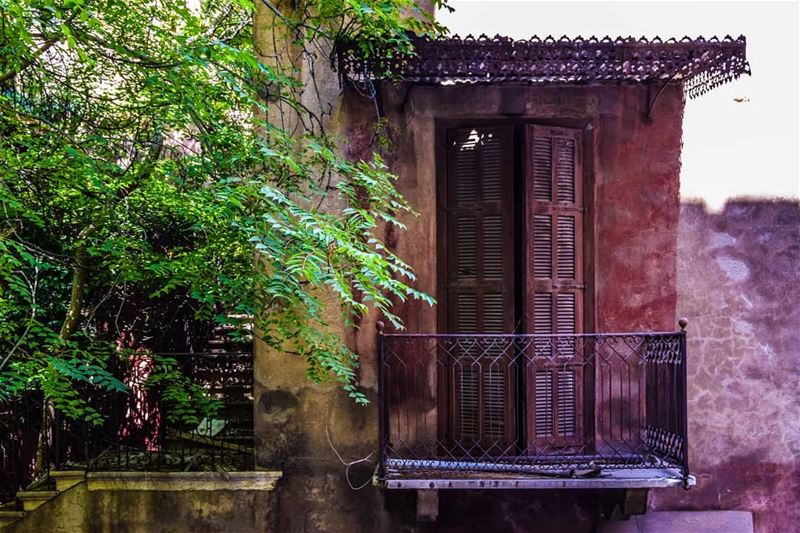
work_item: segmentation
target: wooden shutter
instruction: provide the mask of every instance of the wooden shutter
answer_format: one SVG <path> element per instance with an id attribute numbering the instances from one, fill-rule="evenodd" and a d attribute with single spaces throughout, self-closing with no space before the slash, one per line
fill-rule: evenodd
<path id="1" fill-rule="evenodd" d="M 577 130 L 532 125 L 526 127 L 525 228 L 526 236 L 525 281 L 525 325 L 527 333 L 568 335 L 583 332 L 583 311 L 584 290 L 582 246 L 583 212 L 582 153 L 581 132 Z M 545 453 L 552 447 L 578 444 L 582 439 L 583 400 L 582 395 L 582 366 L 574 339 L 559 340 L 543 339 L 534 342 L 528 354 L 531 359 L 527 372 L 527 423 L 529 444 L 538 452 Z"/>
<path id="2" fill-rule="evenodd" d="M 513 137 L 511 127 L 480 127 L 451 130 L 447 138 L 447 277 L 446 281 L 447 329 L 449 333 L 510 333 L 513 328 L 513 188 Z M 489 447 L 513 440 L 516 425 L 513 420 L 516 380 L 509 369 L 508 360 L 514 353 L 503 354 L 502 345 L 488 346 L 479 339 L 460 342 L 450 353 L 451 426 L 450 433 L 459 442 L 480 442 Z"/>

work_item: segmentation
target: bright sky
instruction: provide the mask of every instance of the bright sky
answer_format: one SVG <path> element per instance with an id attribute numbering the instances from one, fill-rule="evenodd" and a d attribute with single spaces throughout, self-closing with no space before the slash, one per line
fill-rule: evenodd
<path id="1" fill-rule="evenodd" d="M 747 39 L 747 54 L 753 74 L 717 88 L 701 97 L 687 102 L 684 119 L 684 145 L 682 155 L 681 192 L 683 199 L 703 199 L 711 209 L 719 210 L 728 198 L 800 198 L 800 12 L 796 1 L 769 2 L 607 1 L 565 1 L 555 2 L 495 0 L 450 0 L 454 13 L 440 12 L 436 17 L 457 35 L 501 34 L 519 38 L 554 36 L 659 36 L 663 37 L 745 35 Z M 749 100 L 739 104 L 733 98 Z"/>

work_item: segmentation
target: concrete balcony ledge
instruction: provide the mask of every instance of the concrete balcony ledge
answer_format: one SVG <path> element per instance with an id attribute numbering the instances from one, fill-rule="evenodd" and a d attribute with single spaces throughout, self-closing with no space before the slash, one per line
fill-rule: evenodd
<path id="1" fill-rule="evenodd" d="M 215 491 L 219 490 L 232 491 L 270 491 L 274 490 L 278 481 L 282 476 L 282 471 L 252 471 L 248 472 L 89 472 L 86 476 L 88 491 Z"/>
<path id="2" fill-rule="evenodd" d="M 610 469 L 601 473 L 598 477 L 548 477 L 540 475 L 522 475 L 511 472 L 504 473 L 486 472 L 427 472 L 428 475 L 417 475 L 412 471 L 408 473 L 389 472 L 384 483 L 388 489 L 414 489 L 418 490 L 435 489 L 610 489 L 642 489 L 663 488 L 684 485 L 684 480 L 679 468 L 640 468 L 638 469 Z M 686 481 L 687 486 L 693 486 L 697 483 L 695 477 L 690 475 Z"/>

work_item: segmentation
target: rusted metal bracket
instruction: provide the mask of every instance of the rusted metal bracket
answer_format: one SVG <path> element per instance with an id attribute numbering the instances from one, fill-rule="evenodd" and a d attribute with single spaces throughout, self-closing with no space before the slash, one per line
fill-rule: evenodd
<path id="1" fill-rule="evenodd" d="M 646 124 L 650 124 L 653 120 L 651 114 L 655 104 L 658 99 L 669 84 L 673 82 L 679 73 L 680 72 L 676 71 L 670 77 L 661 87 L 658 91 L 653 99 L 650 98 L 651 95 L 652 83 L 647 83 L 647 92 L 648 108 L 645 115 L 644 114 L 643 120 Z"/>
<path id="2" fill-rule="evenodd" d="M 624 516 L 628 516 L 645 514 L 647 510 L 649 489 L 626 489 L 624 497 L 622 511 Z"/>

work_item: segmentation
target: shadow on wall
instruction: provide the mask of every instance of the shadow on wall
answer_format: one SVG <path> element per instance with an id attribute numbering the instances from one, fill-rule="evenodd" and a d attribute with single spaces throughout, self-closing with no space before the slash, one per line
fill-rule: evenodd
<path id="1" fill-rule="evenodd" d="M 650 505 L 659 509 L 732 509 L 753 511 L 757 532 L 792 532 L 800 521 L 800 311 L 800 204 L 796 201 L 729 200 L 720 214 L 709 214 L 702 203 L 685 203 L 681 206 L 678 258 L 678 313 L 689 317 L 689 411 L 690 465 L 699 482 L 689 493 L 681 490 L 655 491 Z"/>

